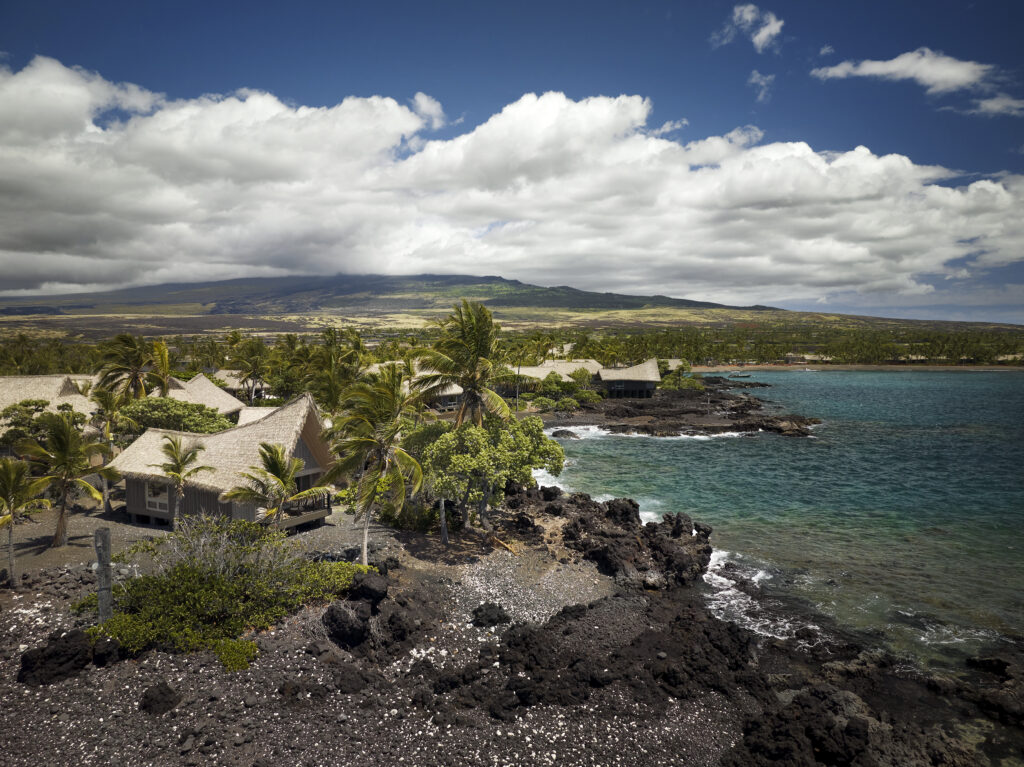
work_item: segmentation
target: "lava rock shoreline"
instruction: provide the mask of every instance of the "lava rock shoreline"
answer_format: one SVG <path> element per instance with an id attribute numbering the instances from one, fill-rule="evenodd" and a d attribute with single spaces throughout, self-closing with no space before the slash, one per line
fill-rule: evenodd
<path id="1" fill-rule="evenodd" d="M 387 574 L 361 576 L 347 599 L 305 611 L 256 639 L 262 653 L 247 672 L 226 673 L 211 656 L 152 653 L 123 660 L 107 645 L 100 660 L 81 645 L 81 621 L 67 612 L 68 602 L 91 586 L 87 573 L 67 569 L 39 574 L 32 622 L 6 611 L 0 615 L 0 728 L 6 740 L 0 759 L 5 765 L 116 763 L 139 765 L 203 764 L 250 765 L 290 764 L 537 765 L 977 765 L 1021 755 L 1023 658 L 1018 645 L 974 660 L 970 677 L 935 676 L 899 666 L 892 657 L 839 635 L 818 637 L 815 644 L 765 639 L 712 615 L 703 596 L 702 578 L 711 556 L 711 529 L 681 514 L 643 525 L 635 502 L 625 499 L 602 502 L 554 488 L 511 487 L 494 523 L 499 537 L 518 542 L 519 555 L 473 547 L 442 565 L 437 550 L 415 552 L 394 538 L 373 554 Z M 19 725 L 27 711 L 35 712 L 33 728 Z M 17 682 L 27 663 L 33 677 Z M 51 650 L 55 673 L 44 672 Z"/>
<path id="2" fill-rule="evenodd" d="M 710 435 L 735 432 L 750 433 L 761 431 L 778 433 L 784 436 L 804 437 L 811 436 L 811 426 L 821 423 L 819 419 L 793 414 L 775 414 L 766 412 L 765 401 L 734 389 L 764 388 L 770 385 L 762 383 L 730 380 L 719 376 L 705 376 L 702 380 L 706 390 L 656 390 L 653 397 L 646 399 L 604 399 L 595 403 L 584 403 L 576 413 L 553 412 L 541 415 L 546 426 L 571 432 L 573 426 L 597 426 L 613 433 L 638 434 L 660 437 Z"/>

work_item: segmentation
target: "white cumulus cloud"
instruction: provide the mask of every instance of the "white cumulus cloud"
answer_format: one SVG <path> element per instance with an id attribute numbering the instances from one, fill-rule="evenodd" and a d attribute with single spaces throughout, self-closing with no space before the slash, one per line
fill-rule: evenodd
<path id="1" fill-rule="evenodd" d="M 176 100 L 39 58 L 20 71 L 0 71 L 0 291 L 8 294 L 285 274 L 432 273 L 498 274 L 535 283 L 641 294 L 657 293 L 733 303 L 777 303 L 840 295 L 927 295 L 934 281 L 1024 259 L 1024 177 L 1008 175 L 962 183 L 951 171 L 861 147 L 845 152 L 819 152 L 804 142 L 768 143 L 754 125 L 684 142 L 648 124 L 653 105 L 641 96 L 596 97 L 575 101 L 560 93 L 526 94 L 476 126 L 443 141 L 429 135 L 445 112 L 432 98 L 349 97 L 328 108 L 290 105 L 259 89 Z"/>
<path id="2" fill-rule="evenodd" d="M 847 60 L 833 66 L 813 69 L 811 74 L 822 80 L 856 77 L 872 77 L 890 80 L 911 80 L 926 88 L 928 94 L 940 94 L 982 86 L 994 71 L 994 66 L 972 61 L 963 61 L 922 46 L 916 50 L 904 53 L 889 60 L 863 60 L 858 62 Z"/>
<path id="3" fill-rule="evenodd" d="M 734 7 L 731 17 L 726 21 L 722 29 L 712 34 L 710 39 L 713 46 L 718 47 L 732 42 L 738 34 L 744 34 L 750 39 L 758 54 L 776 43 L 784 25 L 784 21 L 780 19 L 771 11 L 763 11 L 753 4 L 739 4 Z"/>
<path id="4" fill-rule="evenodd" d="M 974 109 L 968 110 L 973 114 L 979 114 L 987 116 L 1007 115 L 1019 117 L 1024 115 L 1024 99 L 1015 98 L 1005 94 L 999 94 L 992 97 L 974 100 Z"/>

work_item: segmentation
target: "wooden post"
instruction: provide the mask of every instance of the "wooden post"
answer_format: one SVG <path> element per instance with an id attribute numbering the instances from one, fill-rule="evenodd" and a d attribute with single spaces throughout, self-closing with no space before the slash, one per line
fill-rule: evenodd
<path id="1" fill-rule="evenodd" d="M 99 622 L 103 623 L 112 617 L 112 580 L 111 557 L 110 527 L 103 527 L 96 530 L 94 536 L 94 543 L 97 556 L 98 601 Z"/>

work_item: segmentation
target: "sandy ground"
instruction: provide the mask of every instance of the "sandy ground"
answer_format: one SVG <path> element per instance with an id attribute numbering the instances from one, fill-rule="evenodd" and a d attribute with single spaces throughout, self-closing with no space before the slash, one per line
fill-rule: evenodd
<path id="1" fill-rule="evenodd" d="M 45 568 L 87 565 L 95 562 L 94 535 L 96 530 L 102 527 L 110 528 L 112 553 L 116 555 L 140 541 L 166 534 L 166 529 L 130 523 L 121 504 L 115 502 L 113 513 L 104 513 L 96 502 L 78 504 L 70 514 L 68 522 L 68 545 L 52 549 L 51 544 L 57 516 L 56 510 L 47 510 L 34 515 L 29 522 L 18 525 L 14 534 L 16 569 L 20 579 L 25 574 L 30 576 Z M 353 517 L 335 510 L 323 526 L 302 532 L 300 538 L 302 544 L 313 550 L 337 550 L 362 544 L 362 526 Z M 391 537 L 393 533 L 372 522 L 370 530 L 370 545 Z M 5 530 L 0 538 L 0 569 L 7 570 L 6 535 Z M 0 589 L 0 604 L 4 598 L 5 589 Z"/>

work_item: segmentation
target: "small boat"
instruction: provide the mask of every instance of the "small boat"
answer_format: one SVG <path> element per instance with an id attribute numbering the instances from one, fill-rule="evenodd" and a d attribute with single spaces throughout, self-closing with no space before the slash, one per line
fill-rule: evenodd
<path id="1" fill-rule="evenodd" d="M 747 378 L 751 377 L 751 373 L 744 373 L 736 371 L 729 374 L 727 378 Z"/>

